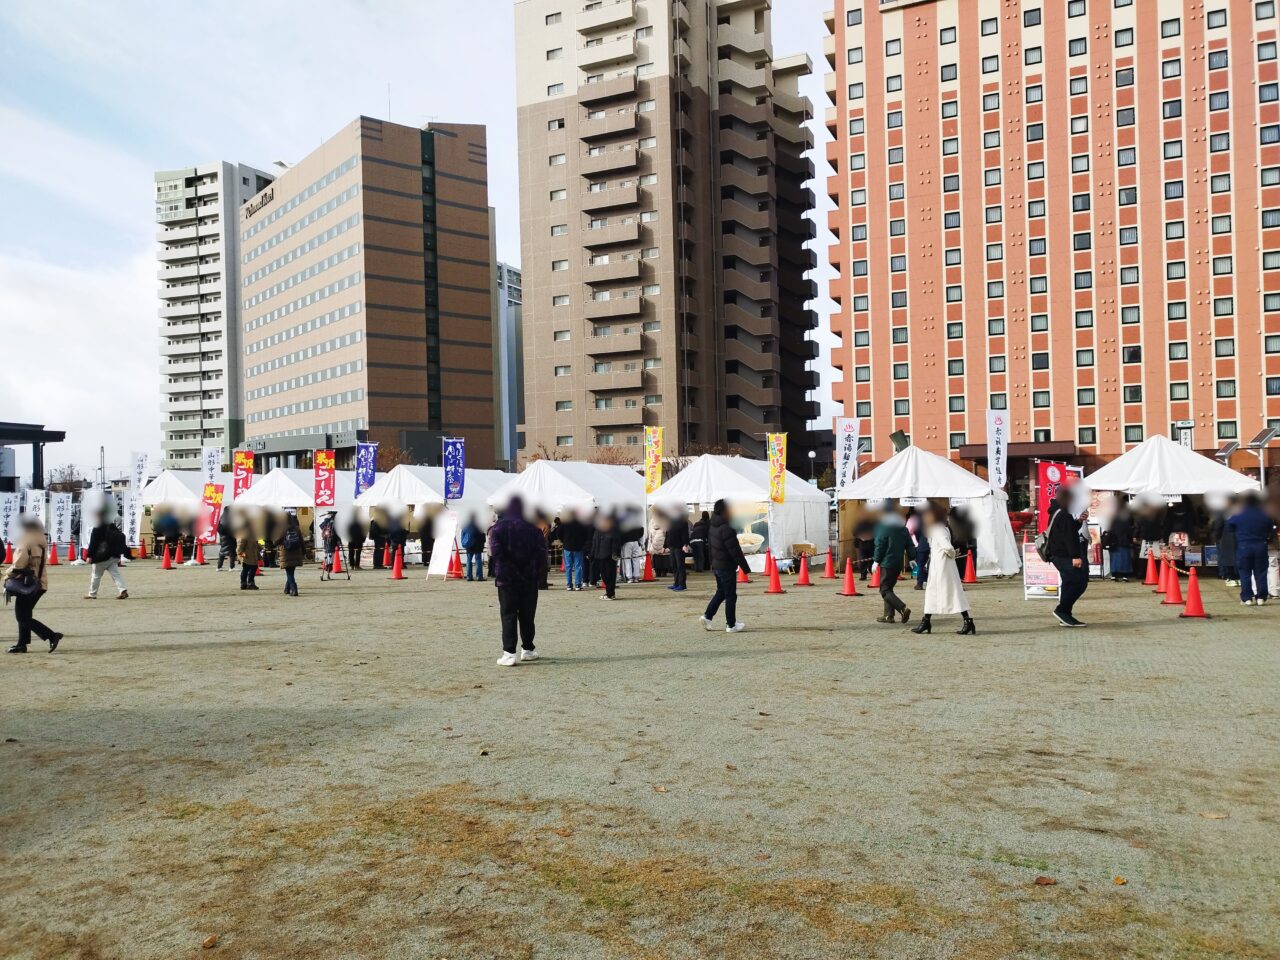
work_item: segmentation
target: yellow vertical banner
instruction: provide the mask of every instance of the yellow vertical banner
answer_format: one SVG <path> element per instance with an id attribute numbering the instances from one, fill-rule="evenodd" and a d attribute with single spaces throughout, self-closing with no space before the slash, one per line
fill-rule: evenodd
<path id="1" fill-rule="evenodd" d="M 767 434 L 767 442 L 770 485 L 770 500 L 775 503 L 783 503 L 785 498 L 786 458 L 786 433 L 781 433 Z"/>
<path id="2" fill-rule="evenodd" d="M 663 427 L 644 427 L 645 461 L 645 488 L 646 494 L 652 494 L 658 489 L 662 482 L 663 446 Z"/>

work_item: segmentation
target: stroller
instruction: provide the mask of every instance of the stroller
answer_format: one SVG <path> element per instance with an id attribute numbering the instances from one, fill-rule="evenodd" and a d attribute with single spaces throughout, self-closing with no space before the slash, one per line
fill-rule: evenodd
<path id="1" fill-rule="evenodd" d="M 342 561 L 343 544 L 337 533 L 335 521 L 336 513 L 331 512 L 321 521 L 320 529 L 323 558 L 320 568 L 320 578 L 322 582 L 344 576 L 347 581 L 351 579 L 350 572 Z"/>

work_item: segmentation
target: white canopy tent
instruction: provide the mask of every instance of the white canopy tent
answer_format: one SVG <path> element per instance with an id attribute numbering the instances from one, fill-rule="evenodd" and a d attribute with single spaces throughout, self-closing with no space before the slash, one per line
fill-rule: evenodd
<path id="1" fill-rule="evenodd" d="M 411 506 L 437 505 L 446 503 L 444 496 L 444 467 L 412 465 L 398 465 L 375 481 L 373 485 L 355 500 L 355 505 L 365 508 L 389 504 Z M 460 512 L 488 512 L 490 497 L 516 476 L 497 470 L 467 468 L 465 478 L 463 495 L 459 500 L 447 502 L 449 507 Z"/>
<path id="2" fill-rule="evenodd" d="M 1260 490 L 1258 482 L 1157 433 L 1083 479 L 1082 484 L 1090 490 L 1122 492 L 1131 495 L 1147 495 L 1170 497 L 1211 493 L 1234 494 Z"/>
<path id="3" fill-rule="evenodd" d="M 965 501 L 977 544 L 976 572 L 982 576 L 1010 576 L 1021 570 L 1021 559 L 1007 511 L 1007 493 L 992 490 L 988 483 L 950 460 L 910 445 L 879 466 L 837 491 L 838 500 L 900 500 L 904 498 L 923 498 Z"/>
<path id="4" fill-rule="evenodd" d="M 253 484 L 234 504 L 239 507 L 254 506 L 278 509 L 295 508 L 314 508 L 314 472 L 310 469 L 276 467 L 265 475 L 255 477 Z M 336 506 L 350 506 L 354 498 L 355 476 L 354 471 L 335 471 Z"/>
<path id="5" fill-rule="evenodd" d="M 580 462 L 538 460 L 531 463 L 520 473 L 515 475 L 488 497 L 488 505 L 501 509 L 515 496 L 521 497 L 527 507 L 539 509 L 549 514 L 557 514 L 564 510 L 643 510 L 645 497 L 643 477 L 630 467 Z"/>
<path id="6" fill-rule="evenodd" d="M 825 555 L 829 536 L 830 497 L 818 488 L 788 471 L 785 476 L 784 503 L 771 502 L 769 467 L 767 462 L 732 456 L 706 454 L 699 457 L 648 497 L 649 505 L 709 509 L 719 498 L 731 503 L 762 504 L 766 510 L 769 548 L 776 556 L 788 555 L 794 543 L 813 543 Z"/>
<path id="7" fill-rule="evenodd" d="M 143 488 L 142 501 L 145 506 L 173 505 L 194 506 L 202 502 L 204 482 L 202 473 L 198 470 L 164 470 Z M 226 484 L 225 499 L 230 500 L 230 482 Z"/>

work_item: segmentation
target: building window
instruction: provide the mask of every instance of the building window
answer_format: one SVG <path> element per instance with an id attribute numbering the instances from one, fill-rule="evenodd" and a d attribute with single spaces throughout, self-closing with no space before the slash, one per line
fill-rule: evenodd
<path id="1" fill-rule="evenodd" d="M 871 376 L 871 371 L 869 366 L 857 366 L 855 369 L 855 382 L 870 382 Z"/>
<path id="2" fill-rule="evenodd" d="M 1116 87 L 1132 86 L 1134 82 L 1134 68 L 1128 67 L 1116 71 Z"/>
<path id="3" fill-rule="evenodd" d="M 563 224 L 551 226 L 551 236 L 563 236 L 567 235 L 568 229 L 567 225 Z"/>
<path id="4" fill-rule="evenodd" d="M 1210 135 L 1210 152 L 1223 152 L 1230 149 L 1230 133 L 1218 133 Z"/>
<path id="5" fill-rule="evenodd" d="M 1030 324 L 1032 332 L 1048 332 L 1048 314 L 1032 314 L 1030 320 Z"/>
<path id="6" fill-rule="evenodd" d="M 863 47 L 855 47 L 849 49 L 847 52 L 847 64 L 857 64 L 863 62 Z"/>
<path id="7" fill-rule="evenodd" d="M 910 402 L 906 399 L 896 399 L 893 403 L 894 416 L 908 416 L 910 413 Z"/>
<path id="8" fill-rule="evenodd" d="M 1043 161 L 1035 161 L 1027 164 L 1026 168 L 1027 172 L 1027 176 L 1029 180 L 1037 180 L 1044 179 L 1044 174 L 1045 166 Z"/>
<path id="9" fill-rule="evenodd" d="M 1218 380 L 1215 386 L 1215 394 L 1217 398 L 1226 399 L 1234 398 L 1236 395 L 1236 382 L 1234 379 Z"/>
<path id="10" fill-rule="evenodd" d="M 1096 444 L 1097 440 L 1095 427 L 1082 427 L 1078 429 L 1078 443 L 1081 445 L 1091 445 Z"/>
<path id="11" fill-rule="evenodd" d="M 1050 405 L 1050 391 L 1044 390 L 1032 392 L 1033 407 L 1038 408 L 1048 408 Z"/>
<path id="12" fill-rule="evenodd" d="M 994 55 L 990 55 L 982 58 L 981 63 L 981 72 L 985 74 L 989 73 L 993 73 L 997 71 L 999 67 L 998 57 Z"/>
<path id="13" fill-rule="evenodd" d="M 988 36 L 997 34 L 998 30 L 998 18 L 992 18 L 982 19 L 980 26 L 980 32 L 982 36 Z"/>
<path id="14" fill-rule="evenodd" d="M 1161 70 L 1163 78 L 1168 79 L 1179 77 L 1181 76 L 1181 60 L 1178 58 L 1173 58 L 1168 60 L 1162 61 Z"/>
<path id="15" fill-rule="evenodd" d="M 960 376 L 964 374 L 964 363 L 963 359 L 948 359 L 948 375 L 953 376 Z"/>
<path id="16" fill-rule="evenodd" d="M 955 27 L 945 27 L 940 32 L 940 44 L 945 45 L 955 43 L 957 38 L 957 32 Z"/>
<path id="17" fill-rule="evenodd" d="M 1189 383 L 1185 381 L 1180 382 L 1172 382 L 1170 385 L 1170 399 L 1174 401 L 1184 401 L 1189 399 Z"/>
<path id="18" fill-rule="evenodd" d="M 562 165 L 566 163 L 566 156 L 564 153 L 549 155 L 549 165 L 555 166 L 556 165 Z"/>
<path id="19" fill-rule="evenodd" d="M 890 56 L 899 55 L 901 52 L 901 39 L 889 39 L 885 41 L 885 55 Z"/>
<path id="20" fill-rule="evenodd" d="M 1235 356 L 1235 342 L 1233 338 L 1222 338 L 1214 340 L 1214 353 L 1216 357 L 1231 357 Z"/>
<path id="21" fill-rule="evenodd" d="M 564 93 L 564 85 L 562 82 L 548 85 L 546 88 L 546 92 L 548 96 L 556 96 Z"/>
<path id="22" fill-rule="evenodd" d="M 846 22 L 848 27 L 856 26 L 862 23 L 862 10 L 858 8 L 847 10 Z"/>
<path id="23" fill-rule="evenodd" d="M 1090 310 L 1079 310 L 1075 312 L 1075 324 L 1076 328 L 1092 328 L 1094 324 L 1093 312 Z"/>
<path id="24" fill-rule="evenodd" d="M 962 395 L 955 395 L 948 398 L 948 408 L 950 412 L 956 413 L 965 411 L 965 397 Z"/>
<path id="25" fill-rule="evenodd" d="M 1076 367 L 1092 367 L 1094 364 L 1094 351 L 1091 349 L 1076 349 Z"/>
<path id="26" fill-rule="evenodd" d="M 549 26 L 560 23 L 562 19 L 562 14 L 559 12 L 555 12 L 546 15 L 544 19 L 545 25 Z"/>
<path id="27" fill-rule="evenodd" d="M 909 379 L 909 364 L 905 363 L 895 363 L 892 367 L 892 375 L 894 380 L 905 380 Z"/>
<path id="28" fill-rule="evenodd" d="M 1224 9 L 1220 10 L 1215 10 L 1207 12 L 1207 27 L 1211 29 L 1225 27 L 1227 24 L 1227 11 Z"/>
<path id="29" fill-rule="evenodd" d="M 1041 63 L 1043 59 L 1042 48 L 1038 46 L 1025 48 L 1024 55 L 1024 64 L 1029 65 L 1033 65 Z"/>
<path id="30" fill-rule="evenodd" d="M 1142 398 L 1142 389 L 1141 385 L 1127 385 L 1123 387 L 1123 400 L 1127 403 L 1141 402 Z"/>
<path id="31" fill-rule="evenodd" d="M 864 94 L 864 82 L 857 82 L 849 84 L 847 93 L 850 100 L 859 100 L 863 98 Z"/>
<path id="32" fill-rule="evenodd" d="M 1133 45 L 1134 33 L 1133 28 L 1125 28 L 1115 31 L 1115 47 L 1120 48 Z"/>
<path id="33" fill-rule="evenodd" d="M 1170 360 L 1184 360 L 1188 359 L 1188 343 L 1184 341 L 1169 342 L 1168 353 Z"/>
<path id="34" fill-rule="evenodd" d="M 573 446 L 573 435 L 560 435 L 556 437 L 556 446 Z"/>
<path id="35" fill-rule="evenodd" d="M 955 118 L 958 114 L 958 102 L 953 100 L 942 102 L 942 118 Z"/>
<path id="36" fill-rule="evenodd" d="M 1233 440 L 1238 438 L 1238 430 L 1236 421 L 1225 421 L 1218 421 L 1217 428 L 1217 435 L 1219 440 Z"/>
<path id="37" fill-rule="evenodd" d="M 549 49 L 546 52 L 545 57 L 547 61 L 563 59 L 564 50 L 560 47 Z"/>
<path id="38" fill-rule="evenodd" d="M 1127 325 L 1140 323 L 1140 308 L 1136 305 L 1129 305 L 1121 307 L 1121 323 Z"/>
<path id="39" fill-rule="evenodd" d="M 963 324 L 959 322 L 951 322 L 946 325 L 946 335 L 948 339 L 961 339 L 963 336 Z"/>
<path id="40" fill-rule="evenodd" d="M 1090 406 L 1096 404 L 1096 390 L 1093 388 L 1081 388 L 1077 390 L 1077 404 L 1081 406 Z"/>
<path id="41" fill-rule="evenodd" d="M 1161 22 L 1161 34 L 1162 38 L 1174 37 L 1180 35 L 1180 19 L 1176 18 L 1165 20 Z"/>
<path id="42" fill-rule="evenodd" d="M 1229 63 L 1229 58 L 1227 50 L 1211 51 L 1208 56 L 1208 65 L 1210 70 L 1225 69 Z"/>
<path id="43" fill-rule="evenodd" d="M 1002 410 L 1007 409 L 1007 394 L 1003 393 L 994 393 L 989 395 L 989 401 L 988 405 L 990 409 L 995 409 Z"/>
<path id="44" fill-rule="evenodd" d="M 1082 37 L 1069 40 L 1068 51 L 1069 56 L 1083 55 L 1087 53 L 1087 39 Z"/>
<path id="45" fill-rule="evenodd" d="M 941 82 L 948 82 L 957 80 L 957 68 L 955 64 L 945 64 L 941 66 L 940 75 Z"/>
<path id="46" fill-rule="evenodd" d="M 1126 346 L 1122 347 L 1122 362 L 1125 364 L 1131 364 L 1140 363 L 1142 359 L 1142 349 L 1140 345 Z"/>
<path id="47" fill-rule="evenodd" d="M 1050 361 L 1048 352 L 1034 352 L 1031 356 L 1031 368 L 1034 370 L 1045 370 L 1049 369 Z"/>
<path id="48" fill-rule="evenodd" d="M 1002 318 L 992 318 L 987 321 L 988 333 L 989 336 L 1000 336 L 1005 334 L 1005 320 Z"/>
<path id="49" fill-rule="evenodd" d="M 894 327 L 891 331 L 891 342 L 895 344 L 904 344 L 908 342 L 908 327 Z"/>
<path id="50" fill-rule="evenodd" d="M 949 445 L 950 449 L 957 449 L 966 444 L 966 434 L 962 432 L 955 432 L 950 434 L 949 435 Z"/>

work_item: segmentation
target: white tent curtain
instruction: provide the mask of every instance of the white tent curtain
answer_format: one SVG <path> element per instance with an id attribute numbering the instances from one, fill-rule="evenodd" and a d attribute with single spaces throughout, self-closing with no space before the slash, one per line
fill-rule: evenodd
<path id="1" fill-rule="evenodd" d="M 966 501 L 977 544 L 976 571 L 979 576 L 1013 576 L 1021 571 L 1021 553 L 1008 516 L 1008 495 L 1002 490 L 992 490 L 986 496 Z"/>

